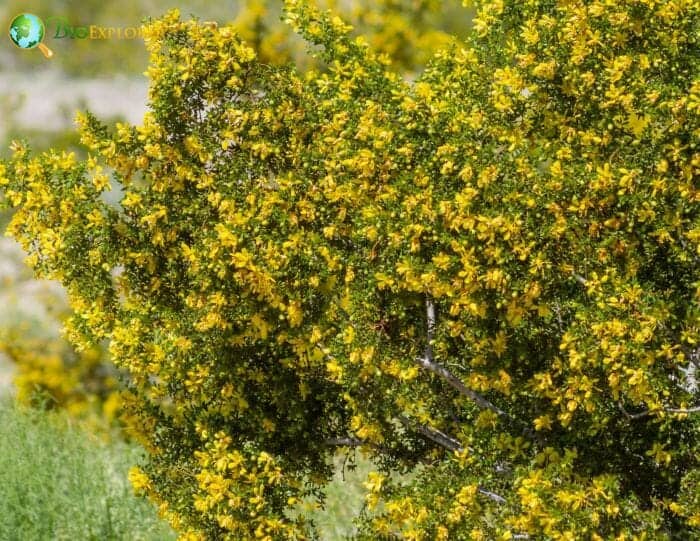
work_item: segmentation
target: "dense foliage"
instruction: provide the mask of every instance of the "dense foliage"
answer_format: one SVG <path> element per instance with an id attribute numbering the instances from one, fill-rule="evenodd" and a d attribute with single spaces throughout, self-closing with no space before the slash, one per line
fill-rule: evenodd
<path id="1" fill-rule="evenodd" d="M 57 407 L 62 407 L 79 416 L 103 411 L 110 422 L 119 411 L 118 387 L 105 347 L 94 347 L 79 353 L 68 343 L 56 336 L 30 336 L 23 324 L 0 325 L 0 349 L 16 367 L 14 383 L 22 404 L 48 399 Z M 449 17 L 460 4 L 454 0 L 442 4 L 434 1 L 355 1 L 341 6 L 332 0 L 326 0 L 323 5 L 338 9 L 356 25 L 356 31 L 369 39 L 373 47 L 387 56 L 395 67 L 409 76 L 421 67 L 429 57 L 450 39 L 449 29 L 464 33 L 469 25 L 470 17 Z M 62 71 L 83 77 L 92 73 L 141 71 L 146 60 L 143 44 L 137 40 L 97 41 L 54 37 L 59 24 L 69 23 L 79 27 L 90 23 L 135 25 L 147 11 L 167 3 L 130 0 L 117 6 L 94 0 L 77 5 L 66 11 L 61 2 L 9 2 L 0 9 L 0 14 L 10 17 L 23 9 L 41 14 L 48 21 L 47 40 L 57 50 L 56 61 Z M 232 26 L 256 51 L 259 62 L 276 65 L 294 61 L 303 69 L 322 66 L 323 62 L 304 54 L 305 43 L 280 19 L 281 3 L 268 0 L 246 0 L 238 3 L 234 12 L 206 6 L 206 2 L 188 2 L 188 7 L 213 24 L 235 14 Z M 30 130 L 20 121 L 21 97 L 10 96 L 0 106 L 7 123 L 6 144 L 23 137 L 31 141 L 34 149 L 55 148 L 76 152 L 80 158 L 85 154 L 74 129 L 57 132 L 53 130 Z M 12 69 L 46 69 L 48 65 L 42 55 L 18 55 L 12 57 L 16 63 Z M 58 320 L 65 315 L 62 299 L 53 297 L 37 301 L 56 311 Z M 4 228 L 8 213 L 0 211 L 0 227 Z M 122 119 L 103 119 L 109 126 Z M 9 149 L 0 147 L 0 157 L 4 157 Z M 57 34 L 66 34 L 63 25 Z"/>
<path id="2" fill-rule="evenodd" d="M 374 455 L 381 471 L 369 473 L 360 537 L 366 539 L 695 539 L 700 537 L 700 396 L 694 374 L 700 361 L 700 148 L 700 95 L 699 4 L 692 0 L 478 2 L 473 35 L 438 53 L 415 82 L 403 79 L 339 17 L 298 0 L 286 0 L 286 21 L 320 53 L 328 69 L 299 72 L 293 66 L 269 66 L 230 28 L 181 21 L 175 11 L 148 26 L 150 109 L 141 126 L 118 125 L 112 132 L 89 113 L 80 117 L 82 138 L 93 154 L 84 163 L 55 150 L 35 157 L 20 142 L 0 174 L 7 202 L 18 209 L 8 231 L 23 243 L 38 274 L 65 283 L 75 312 L 69 326 L 73 341 L 86 347 L 107 339 L 116 364 L 128 374 L 128 406 L 150 455 L 149 465 L 131 476 L 136 487 L 151 495 L 185 539 L 305 539 L 313 536 L 312 525 L 292 509 L 299 498 L 316 491 L 329 477 L 328 459 L 338 445 L 357 446 Z M 118 208 L 102 200 L 111 183 L 103 167 L 110 167 L 125 193 Z M 419 472 L 410 483 L 398 485 L 386 474 L 393 466 Z"/>

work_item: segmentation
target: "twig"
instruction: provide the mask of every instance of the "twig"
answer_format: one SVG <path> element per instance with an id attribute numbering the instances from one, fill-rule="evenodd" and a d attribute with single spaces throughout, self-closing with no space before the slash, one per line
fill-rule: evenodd
<path id="1" fill-rule="evenodd" d="M 696 413 L 700 412 L 700 405 L 689 408 L 664 408 L 664 411 L 671 413 L 685 414 Z"/>
<path id="2" fill-rule="evenodd" d="M 434 303 L 430 297 L 426 297 L 427 326 L 427 344 L 425 352 L 425 358 L 432 362 L 433 358 L 432 343 L 436 320 L 436 316 L 435 307 Z"/>
<path id="3" fill-rule="evenodd" d="M 651 411 L 647 410 L 643 412 L 634 414 L 630 414 L 625 408 L 621 402 L 617 402 L 618 407 L 628 420 L 633 420 L 645 417 L 645 416 L 650 415 Z"/>
<path id="4" fill-rule="evenodd" d="M 573 271 L 572 275 L 578 282 L 585 286 L 587 285 L 588 281 L 582 276 L 574 272 Z"/>
<path id="5" fill-rule="evenodd" d="M 441 377 L 449 384 L 461 394 L 469 398 L 481 408 L 490 410 L 499 416 L 514 421 L 512 417 L 482 396 L 467 387 L 462 381 L 446 368 L 434 361 L 431 343 L 436 322 L 435 306 L 431 298 L 427 297 L 426 301 L 428 346 L 423 357 L 416 358 L 416 362 L 423 368 L 432 372 Z M 529 427 L 525 426 L 522 433 L 530 439 L 542 442 L 542 438 Z"/>
<path id="6" fill-rule="evenodd" d="M 563 320 L 561 316 L 561 308 L 558 302 L 557 301 L 554 305 L 554 311 L 556 315 L 559 330 L 560 334 L 564 332 L 564 327 Z"/>
<path id="7" fill-rule="evenodd" d="M 389 449 L 383 446 L 351 437 L 342 437 L 338 438 L 328 438 L 324 440 L 324 444 L 330 446 L 347 447 L 351 447 L 355 448 L 360 447 L 369 447 L 377 451 L 384 453 L 388 453 Z"/>
<path id="8" fill-rule="evenodd" d="M 679 237 L 679 242 L 684 250 L 686 250 L 690 256 L 694 261 L 696 264 L 700 264 L 700 257 L 695 253 L 692 251 L 690 246 L 686 243 L 681 234 Z"/>
<path id="9" fill-rule="evenodd" d="M 324 444 L 332 446 L 337 446 L 358 447 L 364 445 L 370 445 L 356 438 L 344 437 L 346 438 L 329 438 L 324 440 Z"/>
<path id="10" fill-rule="evenodd" d="M 487 490 L 479 486 L 478 488 L 478 492 L 483 495 L 500 504 L 503 504 L 507 503 L 507 500 L 501 496 L 493 492 Z"/>
<path id="11" fill-rule="evenodd" d="M 415 430 L 419 433 L 441 446 L 451 451 L 462 452 L 464 449 L 460 442 L 444 433 L 436 429 L 430 428 L 423 425 L 411 423 L 411 421 L 406 417 L 401 414 L 398 418 L 404 425 Z"/>
<path id="12" fill-rule="evenodd" d="M 687 408 L 677 408 L 665 407 L 660 410 L 644 410 L 644 411 L 632 414 L 625 409 L 621 402 L 618 402 L 618 406 L 627 419 L 634 420 L 646 417 L 652 415 L 657 411 L 661 411 L 669 413 L 682 414 L 700 413 L 700 405 Z"/>
<path id="13" fill-rule="evenodd" d="M 465 448 L 455 439 L 438 430 L 418 424 L 413 424 L 409 419 L 402 415 L 398 418 L 405 426 L 412 428 L 432 441 L 445 448 L 452 451 L 462 452 Z M 504 504 L 508 501 L 502 496 L 479 486 L 477 491 L 483 495 L 499 504 Z"/>
<path id="14" fill-rule="evenodd" d="M 465 386 L 463 382 L 443 366 L 425 357 L 419 357 L 415 359 L 421 367 L 434 373 L 442 378 L 462 395 L 469 398 L 483 409 L 487 409 L 495 413 L 500 416 L 507 417 L 505 412 L 477 393 Z"/>

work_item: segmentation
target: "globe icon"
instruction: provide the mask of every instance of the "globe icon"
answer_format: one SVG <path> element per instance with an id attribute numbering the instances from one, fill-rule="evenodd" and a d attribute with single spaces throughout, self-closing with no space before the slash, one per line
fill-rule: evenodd
<path id="1" fill-rule="evenodd" d="M 45 35 L 45 26 L 42 20 L 36 15 L 29 13 L 23 13 L 16 16 L 12 21 L 10 25 L 9 32 L 10 37 L 14 44 L 23 49 L 31 49 L 38 46 L 47 58 L 51 57 L 53 53 L 46 46 L 41 43 Z"/>

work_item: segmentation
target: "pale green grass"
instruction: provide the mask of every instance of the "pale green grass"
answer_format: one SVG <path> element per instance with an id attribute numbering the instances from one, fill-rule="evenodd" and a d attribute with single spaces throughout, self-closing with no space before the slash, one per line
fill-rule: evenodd
<path id="1" fill-rule="evenodd" d="M 360 515 L 364 508 L 367 490 L 364 484 L 370 471 L 380 471 L 376 465 L 357 450 L 350 450 L 346 453 L 340 450 L 333 459 L 334 473 L 332 480 L 324 487 L 325 501 L 321 506 L 311 497 L 297 505 L 289 516 L 294 517 L 300 514 L 313 521 L 317 528 L 317 532 L 320 541 L 345 541 L 354 539 L 358 532 L 354 522 Z M 422 467 L 418 466 L 412 473 L 390 472 L 392 481 L 401 485 L 406 485 L 413 481 Z M 384 511 L 381 501 L 374 511 L 369 513 L 370 517 Z"/>
<path id="2" fill-rule="evenodd" d="M 356 469 L 350 469 L 350 460 L 345 460 L 345 455 L 339 453 L 335 458 L 335 471 L 333 479 L 325 488 L 326 499 L 323 508 L 317 508 L 313 501 L 307 501 L 300 505 L 299 511 L 314 521 L 318 528 L 319 537 L 323 541 L 339 541 L 349 539 L 357 532 L 352 520 L 359 515 L 364 503 L 364 498 L 367 491 L 363 484 L 367 477 L 368 472 L 376 469 L 370 460 L 362 458 L 359 451 L 356 456 Z"/>
<path id="3" fill-rule="evenodd" d="M 133 446 L 112 442 L 108 445 L 73 425 L 64 415 L 21 409 L 4 400 L 0 402 L 0 541 L 117 541 L 166 541 L 176 538 L 168 526 L 157 518 L 155 509 L 148 503 L 134 496 L 126 476 L 130 465 L 140 462 L 142 451 Z"/>
<path id="4" fill-rule="evenodd" d="M 116 440 L 106 443 L 81 429 L 64 414 L 19 408 L 7 399 L 0 399 L 0 541 L 171 541 L 176 537 L 169 527 L 157 517 L 155 509 L 145 501 L 133 495 L 127 476 L 128 468 L 143 460 L 143 450 Z M 355 469 L 341 452 L 335 458 L 335 475 L 325 488 L 326 498 L 322 509 L 309 499 L 296 509 L 314 521 L 321 541 L 338 541 L 351 539 L 356 532 L 353 522 L 363 508 L 366 491 L 363 483 L 375 466 L 357 452 Z"/>

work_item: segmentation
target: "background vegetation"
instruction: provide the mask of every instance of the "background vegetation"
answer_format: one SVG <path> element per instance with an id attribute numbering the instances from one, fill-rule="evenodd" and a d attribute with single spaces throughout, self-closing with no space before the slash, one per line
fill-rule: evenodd
<path id="1" fill-rule="evenodd" d="M 144 454 L 138 447 L 113 440 L 108 444 L 80 427 L 65 413 L 50 413 L 40 409 L 28 409 L 12 404 L 6 398 L 0 401 L 0 538 L 4 541 L 99 539 L 104 540 L 165 541 L 176 538 L 174 534 L 157 516 L 153 506 L 135 496 L 127 478 L 128 469 L 143 460 Z"/>

